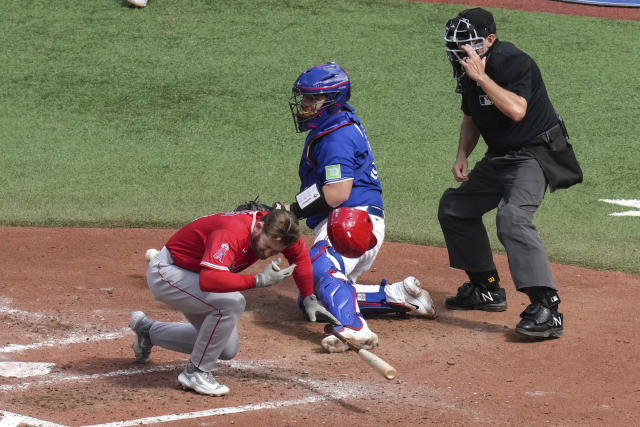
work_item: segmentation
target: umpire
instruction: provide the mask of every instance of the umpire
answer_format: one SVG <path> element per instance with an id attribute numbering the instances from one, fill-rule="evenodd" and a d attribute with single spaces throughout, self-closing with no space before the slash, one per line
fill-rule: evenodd
<path id="1" fill-rule="evenodd" d="M 563 314 L 558 312 L 559 298 L 544 246 L 532 219 L 543 198 L 548 184 L 552 192 L 557 188 L 565 188 L 582 181 L 582 173 L 571 146 L 562 120 L 556 113 L 550 101 L 539 69 L 533 59 L 510 43 L 497 40 L 493 15 L 482 8 L 466 9 L 446 23 L 445 48 L 457 82 L 456 92 L 461 94 L 463 118 L 461 123 L 457 156 L 452 170 L 455 180 L 461 183 L 459 187 L 446 189 L 440 201 L 438 215 L 448 250 L 450 267 L 465 270 L 469 278 L 458 290 L 456 296 L 446 298 L 446 308 L 461 310 L 504 311 L 507 307 L 505 290 L 501 288 L 487 233 L 482 221 L 484 214 L 497 207 L 497 234 L 507 253 L 511 274 L 517 290 L 527 294 L 532 302 L 521 314 L 521 320 L 516 327 L 516 332 L 535 337 L 559 337 L 563 332 Z M 486 154 L 467 175 L 468 157 L 476 146 L 481 135 L 487 146 Z"/>

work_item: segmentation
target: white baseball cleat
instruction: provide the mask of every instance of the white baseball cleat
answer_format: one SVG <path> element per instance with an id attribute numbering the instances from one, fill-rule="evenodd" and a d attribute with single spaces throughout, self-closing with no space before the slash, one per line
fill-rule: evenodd
<path id="1" fill-rule="evenodd" d="M 435 306 L 429 292 L 421 288 L 419 280 L 412 276 L 409 276 L 401 282 L 404 295 L 404 304 L 411 310 L 406 314 L 434 319 L 437 317 Z"/>
<path id="2" fill-rule="evenodd" d="M 202 371 L 194 367 L 191 361 L 184 370 L 178 375 L 178 380 L 184 389 L 191 389 L 201 394 L 216 396 L 222 396 L 229 393 L 230 389 L 226 386 L 217 382 L 211 372 Z"/>
<path id="3" fill-rule="evenodd" d="M 378 345 L 378 336 L 369 329 L 365 324 L 361 330 L 355 330 L 345 326 L 340 330 L 337 331 L 346 339 L 363 349 L 370 350 Z M 330 353 L 335 353 L 344 352 L 349 349 L 348 345 L 343 342 L 333 335 L 327 335 L 321 342 L 321 346 Z"/>
<path id="4" fill-rule="evenodd" d="M 130 5 L 140 8 L 142 8 L 146 7 L 147 3 L 147 0 L 127 0 Z"/>

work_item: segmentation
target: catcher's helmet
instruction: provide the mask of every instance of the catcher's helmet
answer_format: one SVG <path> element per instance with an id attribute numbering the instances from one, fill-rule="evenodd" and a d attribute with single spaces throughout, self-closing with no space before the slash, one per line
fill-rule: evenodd
<path id="1" fill-rule="evenodd" d="M 474 8 L 465 10 L 459 13 L 457 17 L 450 19 L 445 26 L 445 32 L 443 36 L 445 42 L 445 49 L 447 56 L 453 67 L 453 77 L 459 82 L 461 78 L 465 75 L 464 68 L 458 63 L 467 56 L 466 52 L 460 46 L 467 44 L 471 46 L 481 57 L 487 53 L 485 43 L 486 37 L 497 32 L 495 22 L 491 13 L 481 8 Z M 459 83 L 457 91 L 460 89 Z"/>
<path id="2" fill-rule="evenodd" d="M 303 72 L 293 85 L 292 96 L 289 101 L 295 127 L 297 132 L 304 132 L 315 128 L 334 112 L 339 110 L 349 99 L 351 94 L 351 87 L 349 77 L 346 71 L 334 62 L 319 64 Z M 304 95 L 314 95 L 323 94 L 327 97 L 320 109 L 310 114 L 306 114 L 301 107 Z"/>
<path id="3" fill-rule="evenodd" d="M 367 251 L 375 247 L 377 243 L 377 239 L 373 232 L 373 223 L 371 218 L 367 212 L 349 207 L 342 207 L 333 210 L 329 216 L 327 230 L 330 242 L 336 251 L 342 255 L 349 258 L 358 258 Z"/>

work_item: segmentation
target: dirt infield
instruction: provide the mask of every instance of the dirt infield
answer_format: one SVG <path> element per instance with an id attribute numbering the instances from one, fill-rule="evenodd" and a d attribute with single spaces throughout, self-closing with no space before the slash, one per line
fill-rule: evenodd
<path id="1" fill-rule="evenodd" d="M 140 309 L 157 320 L 182 320 L 180 314 L 153 300 L 144 280 L 144 249 L 161 246 L 174 230 L 117 229 L 23 228 L 0 227 L 2 270 L 0 286 L 0 427 L 31 425 L 45 426 L 130 425 L 142 424 L 267 426 L 422 425 L 637 425 L 640 405 L 640 375 L 637 368 L 640 351 L 640 322 L 636 314 L 639 303 L 640 277 L 553 264 L 552 269 L 560 288 L 566 335 L 557 340 L 529 341 L 512 331 L 528 299 L 514 291 L 505 257 L 495 257 L 508 295 L 509 309 L 502 313 L 447 311 L 443 302 L 464 279 L 463 273 L 449 269 L 445 249 L 385 242 L 373 269 L 362 277 L 363 282 L 378 283 L 383 277 L 393 282 L 411 274 L 417 276 L 432 295 L 441 315 L 436 320 L 389 317 L 369 320 L 370 326 L 380 336 L 380 345 L 374 352 L 398 369 L 398 378 L 387 382 L 352 353 L 326 354 L 319 345 L 324 324 L 305 322 L 296 305 L 296 287 L 290 279 L 272 288 L 246 291 L 247 309 L 240 322 L 240 351 L 235 360 L 218 365 L 214 375 L 232 389 L 228 397 L 210 398 L 179 390 L 176 379 L 187 356 L 156 348 L 148 365 L 135 364 L 131 347 L 133 334 L 127 327 L 130 311 Z M 622 19 L 640 20 L 639 9 L 587 6 L 540 0 L 484 0 L 474 5 Z M 263 262 L 248 271 L 259 271 Z"/>
<path id="2" fill-rule="evenodd" d="M 323 324 L 305 322 L 296 305 L 296 287 L 290 279 L 272 288 L 246 291 L 247 309 L 239 324 L 241 346 L 236 360 L 218 365 L 215 375 L 232 389 L 230 395 L 216 399 L 178 390 L 176 378 L 187 356 L 155 348 L 149 365 L 135 365 L 130 347 L 134 335 L 126 328 L 130 310 L 142 309 L 155 319 L 181 320 L 181 315 L 152 300 L 144 279 L 144 249 L 161 246 L 173 230 L 0 228 L 0 257 L 4 260 L 0 282 L 0 315 L 3 325 L 0 335 L 0 366 L 15 362 L 52 363 L 49 374 L 21 378 L 0 376 L 0 425 L 91 425 L 113 422 L 118 426 L 166 421 L 173 425 L 384 425 L 392 422 L 408 424 L 485 425 L 551 424 L 556 425 L 636 425 L 640 400 L 640 384 L 637 364 L 640 351 L 640 323 L 634 313 L 639 305 L 640 277 L 557 265 L 551 266 L 561 289 L 566 325 L 565 335 L 557 340 L 530 342 L 512 331 L 527 298 L 516 293 L 508 277 L 505 257 L 497 256 L 510 307 L 505 313 L 447 311 L 443 306 L 445 296 L 453 293 L 463 279 L 462 273 L 448 268 L 444 249 L 385 242 L 372 271 L 363 276 L 363 281 L 399 280 L 409 273 L 418 276 L 433 295 L 440 314 L 437 320 L 389 318 L 371 319 L 370 324 L 381 340 L 375 352 L 397 368 L 398 378 L 387 382 L 351 353 L 327 354 L 319 347 Z"/>

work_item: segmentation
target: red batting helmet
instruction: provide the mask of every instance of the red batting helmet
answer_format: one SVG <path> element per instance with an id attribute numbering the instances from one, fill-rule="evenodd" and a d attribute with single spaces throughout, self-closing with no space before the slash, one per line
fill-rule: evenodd
<path id="1" fill-rule="evenodd" d="M 336 251 L 342 255 L 349 258 L 358 258 L 367 251 L 375 247 L 377 243 L 377 239 L 373 233 L 373 223 L 371 218 L 367 212 L 349 207 L 342 207 L 333 210 L 329 216 L 327 228 L 328 235 L 331 242 Z"/>

